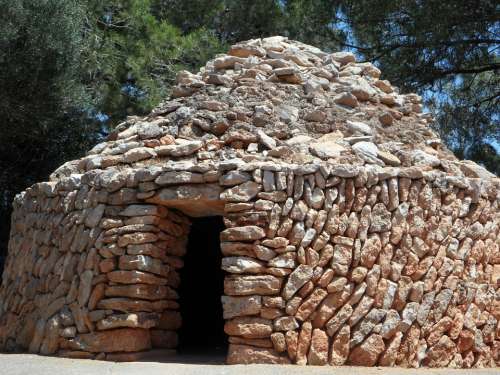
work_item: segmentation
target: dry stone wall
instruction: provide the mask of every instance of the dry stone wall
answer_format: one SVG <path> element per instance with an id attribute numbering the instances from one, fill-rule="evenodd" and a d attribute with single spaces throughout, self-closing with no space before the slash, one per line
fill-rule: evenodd
<path id="1" fill-rule="evenodd" d="M 197 74 L 180 71 L 171 97 L 144 117 L 130 117 L 81 159 L 67 162 L 52 174 L 49 181 L 33 185 L 15 198 L 8 257 L 0 288 L 0 350 L 108 360 L 136 360 L 153 348 L 175 349 L 181 321 L 177 293 L 191 216 L 223 215 L 226 229 L 221 233 L 222 268 L 226 275 L 221 299 L 229 345 L 227 363 L 274 363 L 422 367 L 490 367 L 500 364 L 500 180 L 474 162 L 457 160 L 432 129 L 432 116 L 423 113 L 419 95 L 399 93 L 372 63 L 358 63 L 351 52 L 329 52 L 278 36 L 239 43 L 206 64 Z"/>
<path id="2" fill-rule="evenodd" d="M 183 265 L 182 258 L 189 229 L 189 221 L 185 216 L 156 205 L 137 204 L 133 189 L 121 189 L 115 192 L 88 186 L 75 179 L 56 184 L 39 184 L 27 190 L 23 197 L 25 204 L 17 207 L 12 218 L 13 232 L 9 246 L 9 257 L 5 269 L 0 297 L 0 347 L 5 350 L 28 350 L 33 353 L 50 354 L 73 357 L 118 360 L 126 360 L 136 358 L 125 353 L 147 350 L 153 347 L 172 348 L 176 346 L 177 338 L 175 331 L 181 323 L 178 307 L 176 289 L 180 281 L 178 271 Z"/>
<path id="3" fill-rule="evenodd" d="M 269 163 L 224 166 L 206 173 L 184 172 L 192 184 L 162 185 L 170 171 L 138 170 L 124 186 L 108 185 L 101 175 L 88 182 L 90 176 L 37 184 L 20 196 L 12 219 L 13 229 L 7 263 L 0 295 L 0 344 L 3 350 L 28 350 L 34 353 L 114 360 L 132 360 L 152 347 L 175 348 L 181 323 L 176 294 L 189 227 L 189 218 L 179 211 L 146 202 L 177 193 L 188 202 L 200 197 L 214 178 L 222 184 L 220 197 L 224 202 L 224 220 L 227 228 L 221 233 L 222 269 L 227 272 L 222 300 L 229 344 L 228 363 L 288 363 L 323 365 L 470 367 L 494 366 L 498 357 L 499 311 L 498 280 L 500 276 L 498 186 L 475 179 L 455 179 L 433 173 L 423 173 L 415 168 L 372 171 L 345 165 L 281 166 Z M 153 188 L 144 200 L 141 186 L 147 182 Z"/>

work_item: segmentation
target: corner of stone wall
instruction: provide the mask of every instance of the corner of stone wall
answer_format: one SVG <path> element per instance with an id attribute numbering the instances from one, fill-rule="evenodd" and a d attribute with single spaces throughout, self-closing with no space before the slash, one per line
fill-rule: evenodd
<path id="1" fill-rule="evenodd" d="M 181 324 L 176 289 L 180 281 L 178 271 L 183 265 L 182 259 L 189 229 L 189 220 L 183 215 L 160 206 L 141 203 L 129 189 L 109 191 L 67 180 L 59 183 L 41 183 L 30 188 L 15 207 L 7 262 L 0 291 L 0 349 L 8 351 L 26 350 L 32 353 L 70 357 L 116 360 L 139 359 L 138 353 L 154 348 L 175 348 L 177 344 L 176 330 Z"/>

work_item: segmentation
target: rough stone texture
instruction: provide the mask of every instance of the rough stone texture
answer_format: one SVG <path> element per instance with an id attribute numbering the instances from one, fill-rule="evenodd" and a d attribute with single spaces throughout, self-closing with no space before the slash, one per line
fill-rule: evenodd
<path id="1" fill-rule="evenodd" d="M 144 117 L 130 117 L 82 159 L 66 163 L 52 174 L 49 182 L 37 183 L 15 197 L 8 256 L 0 290 L 0 350 L 108 360 L 135 360 L 148 348 L 176 348 L 181 320 L 178 289 L 191 216 L 222 215 L 226 228 L 221 234 L 222 268 L 225 273 L 223 303 L 226 334 L 230 335 L 227 363 L 279 363 L 421 367 L 492 367 L 499 365 L 500 273 L 500 180 L 470 161 L 459 161 L 444 147 L 430 127 L 433 120 L 429 114 L 421 114 L 421 99 L 415 94 L 400 95 L 387 81 L 378 80 L 381 72 L 369 63 L 357 63 L 351 53 L 330 53 L 279 36 L 243 42 L 207 64 L 198 74 L 179 72 L 173 96 Z"/>
<path id="2" fill-rule="evenodd" d="M 290 360 L 286 357 L 282 355 L 271 349 L 259 348 L 246 345 L 239 345 L 231 344 L 229 347 L 227 359 L 227 364 L 253 364 L 257 363 L 264 364 L 289 364 Z"/>

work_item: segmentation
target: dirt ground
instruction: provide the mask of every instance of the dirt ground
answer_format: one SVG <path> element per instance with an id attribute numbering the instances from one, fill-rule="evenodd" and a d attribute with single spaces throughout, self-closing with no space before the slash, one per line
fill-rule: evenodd
<path id="1" fill-rule="evenodd" d="M 118 363 L 98 361 L 57 358 L 26 354 L 0 354 L 0 375 L 141 375 L 268 375 L 299 375 L 307 373 L 309 375 L 429 375 L 500 375 L 500 368 L 486 369 L 466 369 L 462 370 L 442 369 L 419 369 L 350 367 L 313 367 L 270 365 L 237 365 L 229 366 L 222 364 L 221 358 L 195 357 L 173 357 L 163 358 L 159 363 L 157 358 L 152 358 L 145 361 L 130 363 Z"/>

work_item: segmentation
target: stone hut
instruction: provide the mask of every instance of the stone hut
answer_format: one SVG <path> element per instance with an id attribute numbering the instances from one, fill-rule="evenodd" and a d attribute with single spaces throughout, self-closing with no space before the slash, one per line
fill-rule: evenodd
<path id="1" fill-rule="evenodd" d="M 349 52 L 330 53 L 280 36 L 241 42 L 209 62 L 196 74 L 180 71 L 171 97 L 145 117 L 131 117 L 81 159 L 68 162 L 55 171 L 48 182 L 37 183 L 15 198 L 7 261 L 0 290 L 0 349 L 76 358 L 136 360 L 153 348 L 174 349 L 190 331 L 194 341 L 202 342 L 215 326 L 226 343 L 227 364 L 252 363 L 426 367 L 487 367 L 499 365 L 500 339 L 500 180 L 475 163 L 456 159 L 431 128 L 432 117 L 422 113 L 421 98 L 414 94 L 400 94 L 371 63 L 358 63 Z M 220 280 L 220 290 L 210 291 L 214 280 Z M 202 329 L 189 330 L 190 326 L 202 322 Z"/>

